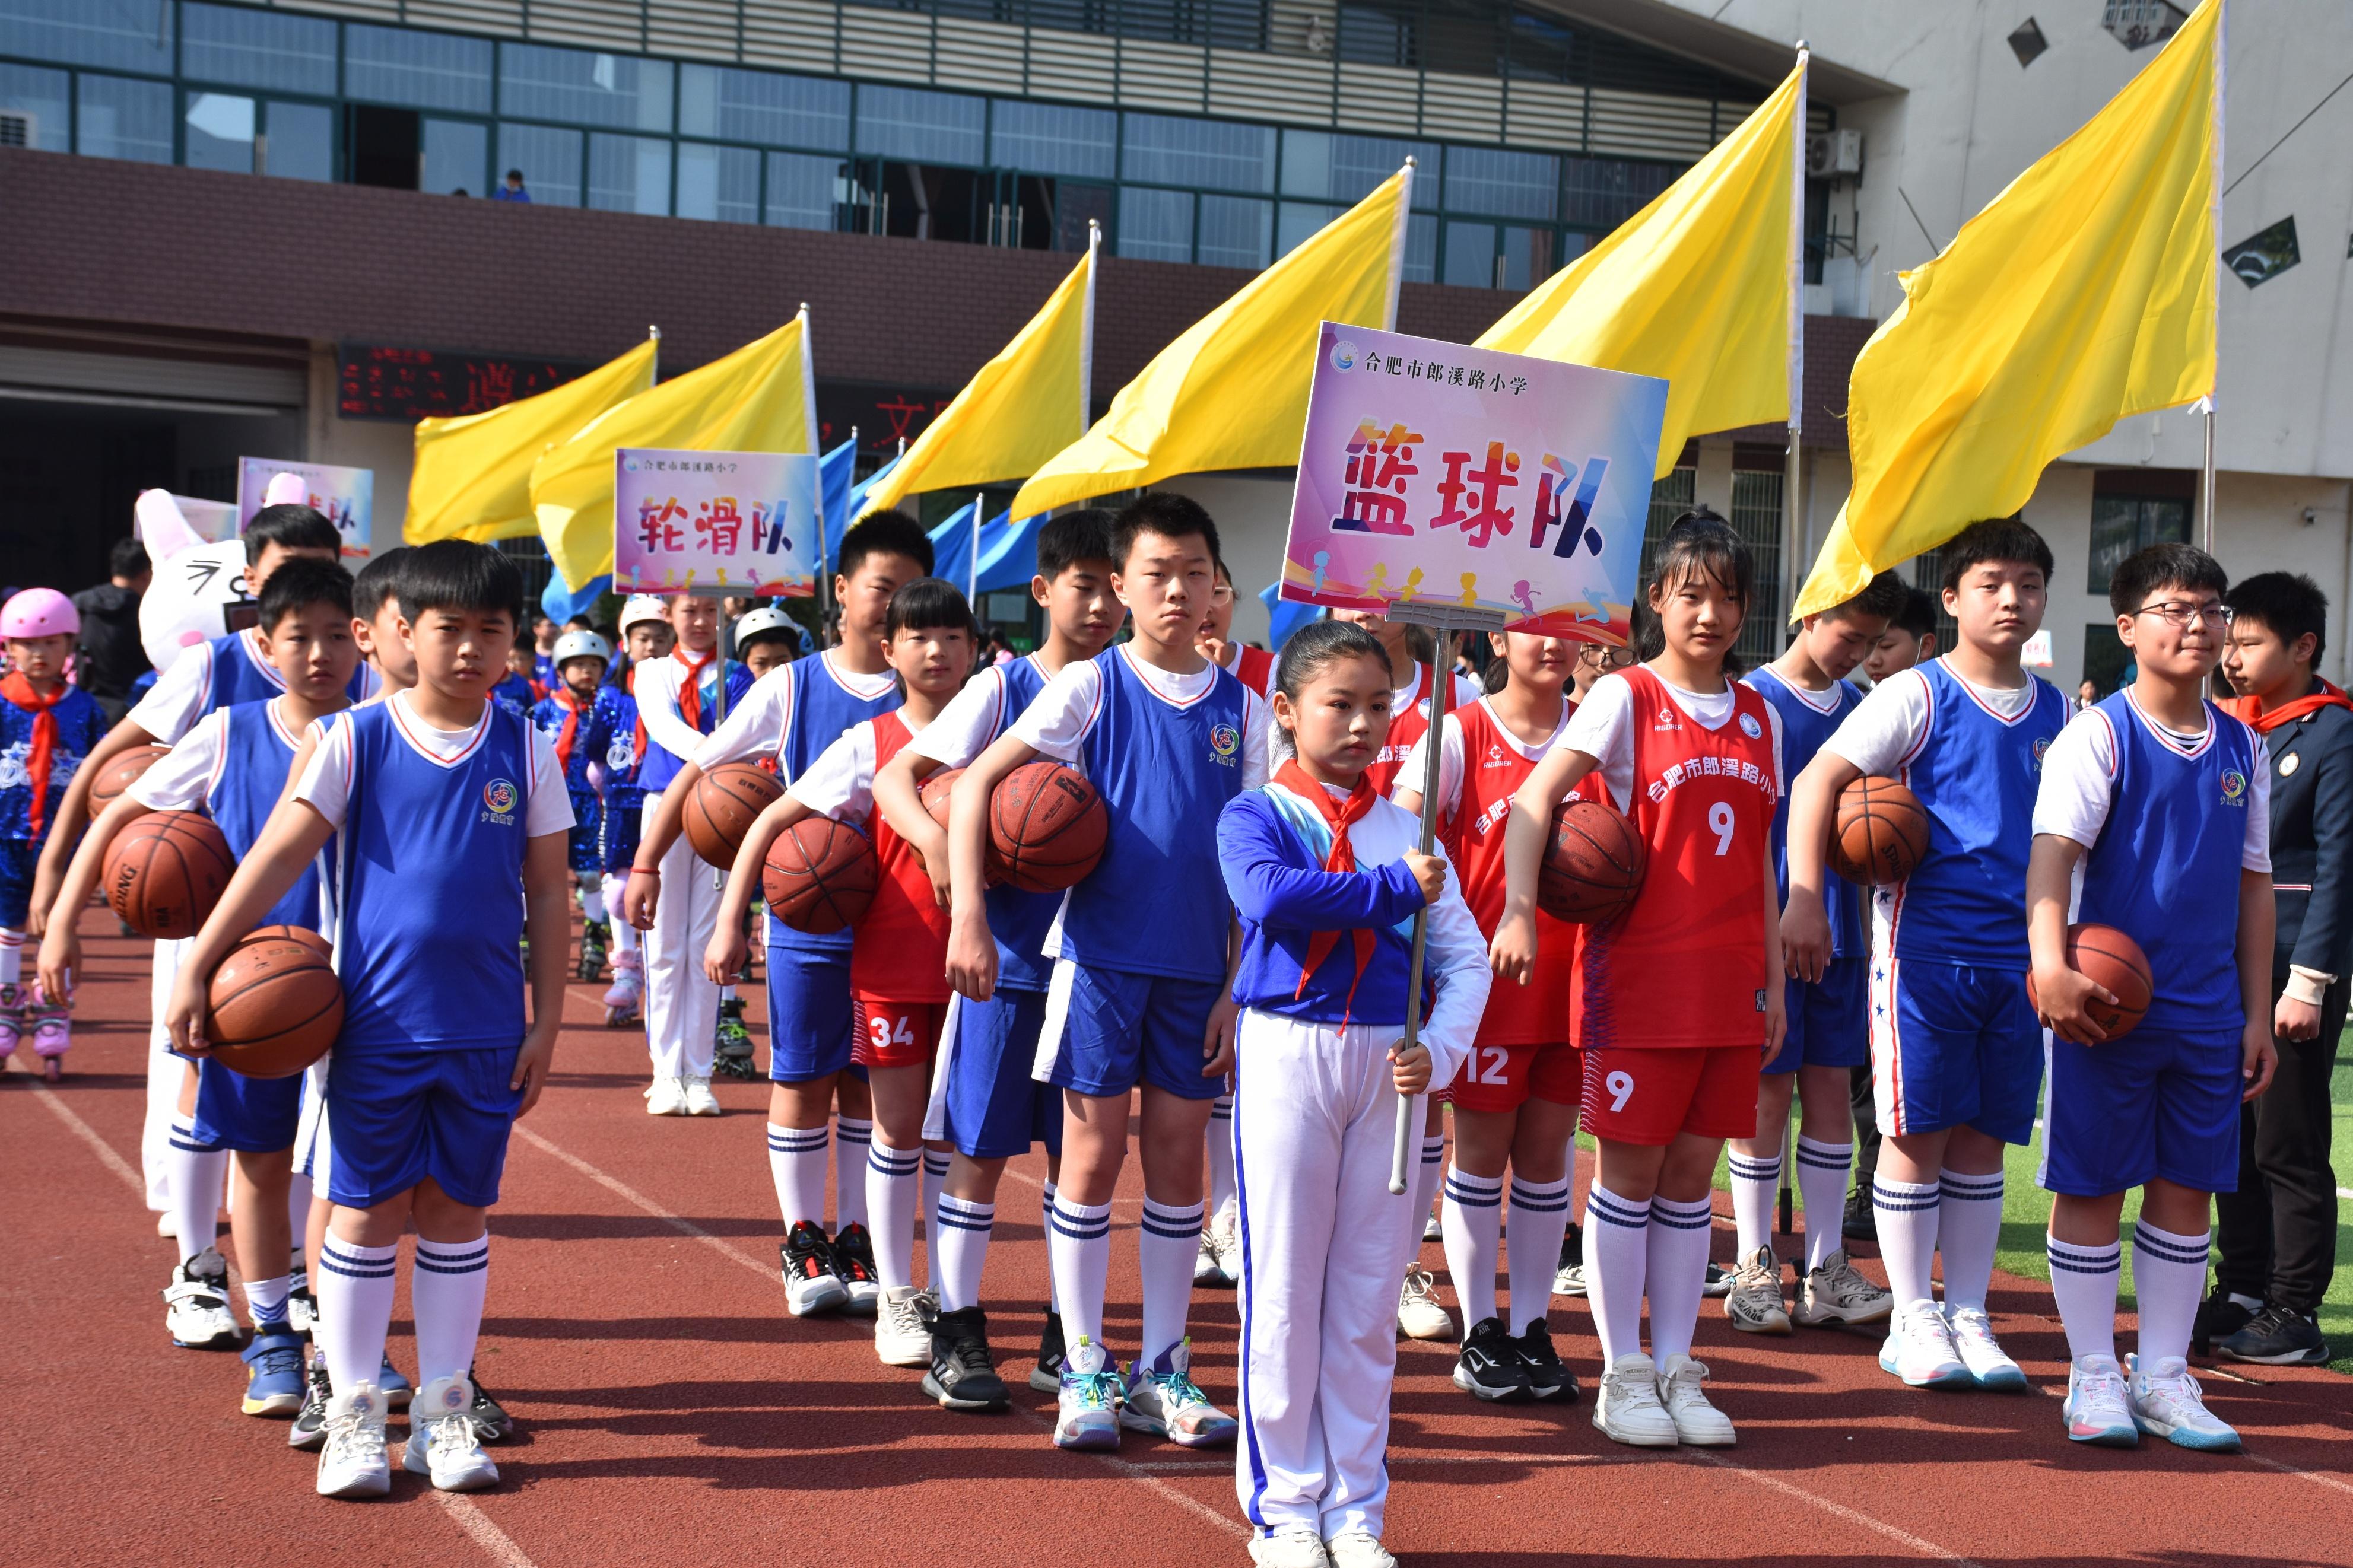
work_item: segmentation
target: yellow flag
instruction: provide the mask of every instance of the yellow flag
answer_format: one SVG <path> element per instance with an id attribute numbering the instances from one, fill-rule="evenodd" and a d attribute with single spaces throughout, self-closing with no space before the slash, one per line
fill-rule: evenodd
<path id="1" fill-rule="evenodd" d="M 1410 165 L 1270 268 L 1163 350 L 1114 399 L 1104 418 L 1040 467 L 1014 500 L 1011 516 L 1026 519 L 1059 506 L 1187 472 L 1294 464 L 1298 459 L 1320 321 L 1386 329 L 1393 321 L 1409 201 Z"/>
<path id="2" fill-rule="evenodd" d="M 1942 544 L 1972 521 L 2014 514 L 2032 494 L 2048 462 L 2105 434 L 2120 417 L 2184 404 L 2211 392 L 2216 372 L 2215 317 L 2219 275 L 2214 221 L 2220 156 L 2221 0 L 2207 0 L 2141 73 L 2083 128 L 2021 174 L 1970 221 L 1942 255 L 1902 278 L 1907 299 L 1865 344 L 1851 375 L 1849 427 L 1853 487 L 1794 609 L 1799 616 L 1830 607 L 1856 595 L 1876 572 Z"/>
<path id="3" fill-rule="evenodd" d="M 865 496 L 865 509 L 893 508 L 904 496 L 935 490 L 969 490 L 983 484 L 1026 477 L 1080 437 L 1087 426 L 1098 231 L 1091 231 L 1088 253 L 1018 335 L 977 374 Z"/>
<path id="4" fill-rule="evenodd" d="M 723 358 L 645 392 L 607 412 L 542 458 L 532 473 L 531 497 L 546 549 L 566 584 L 575 590 L 614 567 L 615 451 L 623 447 L 812 453 L 816 425 L 807 308 L 794 321 Z"/>
<path id="5" fill-rule="evenodd" d="M 1802 254 L 1796 190 L 1801 178 L 1807 71 L 1802 56 L 1796 70 L 1736 131 L 1648 205 L 1568 268 L 1532 292 L 1478 340 L 1475 346 L 1668 379 L 1669 390 L 1656 475 L 1672 471 L 1691 436 L 1788 419 L 1796 366 L 1802 364 L 1802 316 L 1792 310 Z"/>
<path id="6" fill-rule="evenodd" d="M 530 493 L 533 467 L 551 447 L 567 439 L 595 417 L 654 384 L 659 334 L 609 363 L 554 389 L 476 415 L 423 419 L 417 427 L 403 538 L 410 545 L 452 537 L 480 542 L 531 534 L 538 530 Z"/>

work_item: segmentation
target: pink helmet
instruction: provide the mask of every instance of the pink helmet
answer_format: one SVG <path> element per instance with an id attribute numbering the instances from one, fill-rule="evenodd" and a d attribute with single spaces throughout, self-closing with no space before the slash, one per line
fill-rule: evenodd
<path id="1" fill-rule="evenodd" d="M 37 587 L 21 591 L 0 606 L 0 639 L 26 639 L 79 633 L 80 626 L 78 611 L 69 598 L 55 589 Z"/>

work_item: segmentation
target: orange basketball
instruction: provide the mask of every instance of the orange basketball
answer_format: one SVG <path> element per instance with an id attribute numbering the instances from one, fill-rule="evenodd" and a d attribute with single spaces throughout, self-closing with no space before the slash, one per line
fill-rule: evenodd
<path id="1" fill-rule="evenodd" d="M 920 798 L 927 813 L 944 832 L 949 826 L 950 797 L 956 782 L 964 775 L 963 768 L 935 769 L 922 781 L 919 790 Z"/>
<path id="2" fill-rule="evenodd" d="M 250 941 L 266 936 L 296 942 L 310 947 L 322 957 L 332 960 L 332 945 L 324 935 L 310 928 L 289 924 L 275 924 L 257 928 L 246 940 Z"/>
<path id="3" fill-rule="evenodd" d="M 2153 999 L 2153 971 L 2143 951 L 2126 932 L 2106 925 L 2084 921 L 2068 927 L 2064 959 L 2070 966 L 2118 998 L 2115 1006 L 2092 998 L 2084 1011 L 2112 1042 L 2129 1033 L 2142 1020 Z M 2030 1005 L 2041 1011 L 2031 971 L 2025 983 Z"/>
<path id="4" fill-rule="evenodd" d="M 1100 862 L 1108 836 L 1108 813 L 1096 791 L 1082 774 L 1063 763 L 1040 759 L 1016 769 L 997 784 L 990 802 L 991 846 L 1008 882 L 1029 892 L 1065 890 L 1089 876 Z"/>
<path id="5" fill-rule="evenodd" d="M 224 835 L 209 816 L 199 811 L 173 811 L 146 814 L 126 826 L 110 844 L 102 870 L 107 900 L 119 918 L 141 934 L 159 940 L 189 938 L 196 934 L 224 892 L 235 870 L 235 861 Z"/>
<path id="6" fill-rule="evenodd" d="M 278 927 L 261 929 L 240 942 L 223 961 L 209 983 L 205 1037 L 217 1061 L 244 1076 L 274 1079 L 300 1073 L 329 1052 L 339 1033 L 344 1012 L 343 990 L 314 933 L 303 933 L 313 941 L 277 933 L 292 928 Z"/>
<path id="7" fill-rule="evenodd" d="M 785 792 L 776 775 L 747 762 L 719 764 L 701 775 L 687 799 L 682 812 L 685 834 L 695 854 L 709 864 L 723 869 L 731 868 L 743 840 L 754 820 Z"/>
<path id="8" fill-rule="evenodd" d="M 161 744 L 150 744 L 132 748 L 115 758 L 93 779 L 90 795 L 90 809 L 93 816 L 102 812 L 158 760 L 168 753 L 171 748 Z"/>
<path id="9" fill-rule="evenodd" d="M 879 864 L 868 839 L 855 828 L 820 816 L 799 820 L 776 838 L 763 864 L 763 892 L 769 913 L 787 926 L 808 934 L 822 935 L 839 931 L 861 920 L 871 903 L 879 878 Z"/>
<path id="10" fill-rule="evenodd" d="M 1629 908 L 1639 891 L 1647 866 L 1647 845 L 1628 818 L 1604 804 L 1571 796 L 1556 810 L 1546 843 L 1536 893 L 1539 908 L 1557 920 L 1572 923 L 1604 923 Z"/>
<path id="11" fill-rule="evenodd" d="M 1864 777 L 1850 782 L 1839 797 L 1830 857 L 1833 869 L 1846 879 L 1865 886 L 1893 884 L 1909 878 L 1930 846 L 1928 816 L 1915 795 L 1905 785 L 1889 777 Z"/>

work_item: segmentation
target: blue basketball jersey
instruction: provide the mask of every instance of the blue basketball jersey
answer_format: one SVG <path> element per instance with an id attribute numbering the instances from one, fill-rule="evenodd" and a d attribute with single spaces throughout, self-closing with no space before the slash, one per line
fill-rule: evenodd
<path id="1" fill-rule="evenodd" d="M 676 756 L 649 736 L 640 767 L 640 785 L 649 793 L 663 791 L 681 771 L 686 760 Z M 696 683 L 702 708 L 696 728 L 702 734 L 709 735 L 719 724 L 719 661 L 714 658 L 703 668 Z M 726 665 L 726 701 L 731 712 L 754 684 L 748 668 L 729 660 Z"/>
<path id="2" fill-rule="evenodd" d="M 2025 920 L 2025 878 L 2043 754 L 2068 718 L 2066 700 L 2053 686 L 2030 674 L 2033 697 L 2017 719 L 2006 719 L 1985 704 L 1940 658 L 1921 667 L 1931 705 L 1926 734 L 1899 766 L 1898 779 L 1915 793 L 1930 817 L 1930 847 L 1911 879 L 1877 892 L 1876 911 L 1889 927 L 1895 957 L 1950 964 L 2023 970 L 2028 963 Z"/>
<path id="3" fill-rule="evenodd" d="M 1050 978 L 1051 961 L 1043 956 L 1042 947 L 1063 900 L 1060 894 L 1029 892 L 1005 883 L 988 889 L 985 894 L 989 925 L 997 946 L 999 988 L 1030 991 L 1046 991 Z M 1048 680 L 1032 655 L 985 670 L 980 679 L 999 683 L 997 716 L 990 742 L 999 738 L 1042 691 Z"/>
<path id="4" fill-rule="evenodd" d="M 533 778 L 529 721 L 500 704 L 486 704 L 487 720 L 471 749 L 447 765 L 427 755 L 403 733 L 396 703 L 361 707 L 337 720 L 351 730 L 352 757 L 348 810 L 334 847 L 343 894 L 333 940 L 347 1009 L 336 1052 L 513 1047 L 524 1034 L 524 971 L 519 949 L 525 914 L 522 876 L 526 844 L 525 810 Z"/>
<path id="5" fill-rule="evenodd" d="M 284 733 L 274 721 L 267 700 L 237 704 L 226 710 L 222 755 L 206 794 L 206 807 L 239 862 L 250 853 L 286 784 L 299 738 Z M 289 924 L 314 930 L 322 929 L 321 884 L 315 861 L 256 924 Z"/>
<path id="6" fill-rule="evenodd" d="M 776 752 L 779 778 L 788 784 L 801 775 L 832 742 L 855 725 L 902 707 L 903 698 L 895 685 L 880 697 L 863 698 L 842 684 L 821 653 L 806 656 L 788 664 L 783 675 L 793 686 L 788 719 Z M 851 948 L 854 932 L 848 931 L 819 936 L 795 931 L 773 920 L 767 924 L 771 946 L 799 951 L 846 954 Z"/>
<path id="7" fill-rule="evenodd" d="M 1096 870 L 1069 892 L 1058 922 L 1060 956 L 1091 967 L 1185 978 L 1223 980 L 1233 914 L 1218 858 L 1214 827 L 1225 805 L 1242 793 L 1242 748 L 1249 689 L 1221 668 L 1207 693 L 1182 708 L 1159 697 L 1131 667 L 1128 654 L 1116 647 L 1095 658 L 1103 682 L 1097 714 L 1082 742 L 1080 767 L 1105 801 L 1110 823 L 1105 849 Z"/>
<path id="8" fill-rule="evenodd" d="M 2121 690 L 2092 710 L 2109 726 L 2116 759 L 2107 818 L 2084 862 L 2077 921 L 2111 925 L 2131 936 L 2149 959 L 2155 995 L 2142 1026 L 2180 1033 L 2235 1035 L 2245 1022 L 2233 946 L 2252 778 L 2265 758 L 2250 729 L 2208 702 L 2206 736 L 2186 753 L 2164 739 Z"/>
<path id="9" fill-rule="evenodd" d="M 1759 668 L 1742 679 L 1773 706 L 1780 719 L 1783 778 L 1793 783 L 1862 698 L 1862 692 L 1846 679 L 1837 680 L 1826 693 L 1802 692 L 1770 668 Z M 1826 879 L 1825 904 L 1831 925 L 1833 957 L 1861 956 L 1867 952 L 1858 889 L 1834 873 Z M 1786 906 L 1788 889 L 1787 844 L 1790 791 L 1785 787 L 1777 805 L 1771 830 L 1778 897 Z M 1827 699 L 1828 709 L 1817 705 Z"/>
<path id="10" fill-rule="evenodd" d="M 257 655 L 246 632 L 239 632 L 209 640 L 206 689 L 195 717 L 199 719 L 216 710 L 274 698 L 285 690 L 283 677 Z M 346 695 L 355 705 L 375 693 L 378 684 L 375 671 L 363 660 L 346 687 Z"/>

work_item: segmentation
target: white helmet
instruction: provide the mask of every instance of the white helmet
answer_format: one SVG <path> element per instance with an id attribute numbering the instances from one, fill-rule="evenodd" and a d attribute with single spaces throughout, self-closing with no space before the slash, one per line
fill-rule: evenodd
<path id="1" fill-rule="evenodd" d="M 748 612 L 738 620 L 733 629 L 733 641 L 739 648 L 748 640 L 764 633 L 781 631 L 797 647 L 806 647 L 807 640 L 804 631 L 780 606 L 763 606 Z"/>
<path id="2" fill-rule="evenodd" d="M 618 617 L 617 634 L 625 638 L 633 625 L 644 621 L 668 623 L 667 605 L 660 596 L 649 595 L 631 595 L 625 603 Z"/>
<path id="3" fill-rule="evenodd" d="M 574 630 L 560 637 L 555 644 L 553 658 L 554 665 L 559 668 L 572 658 L 593 658 L 610 665 L 612 654 L 611 647 L 601 636 L 587 630 Z"/>

